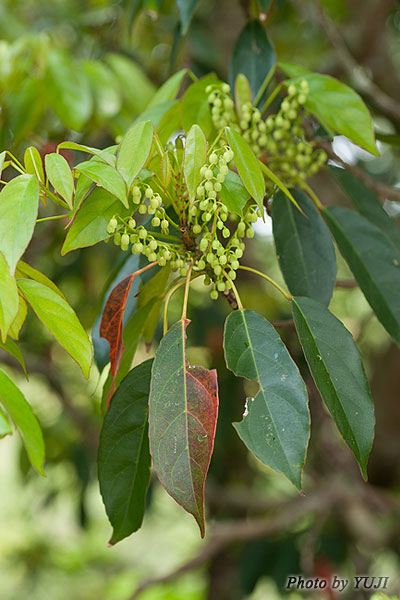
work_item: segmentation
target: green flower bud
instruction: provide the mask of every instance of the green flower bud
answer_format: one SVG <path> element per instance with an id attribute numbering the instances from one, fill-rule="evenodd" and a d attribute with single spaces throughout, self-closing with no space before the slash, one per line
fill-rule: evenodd
<path id="1" fill-rule="evenodd" d="M 153 227 L 159 227 L 161 222 L 159 218 L 160 217 L 155 216 L 152 220 L 151 222 Z"/>
<path id="2" fill-rule="evenodd" d="M 204 260 L 202 259 L 201 259 L 197 262 L 197 266 L 199 270 L 204 270 L 206 265 Z"/>
<path id="3" fill-rule="evenodd" d="M 140 254 L 143 250 L 143 244 L 139 242 L 133 244 L 132 249 L 132 254 Z"/>
<path id="4" fill-rule="evenodd" d="M 228 228 L 224 227 L 223 231 L 222 229 L 222 234 L 225 239 L 229 238 L 230 234 L 230 232 Z"/>
<path id="5" fill-rule="evenodd" d="M 224 163 L 220 164 L 219 169 L 219 173 L 223 175 L 226 175 L 229 171 L 229 170 L 228 166 Z"/>
<path id="6" fill-rule="evenodd" d="M 147 255 L 149 262 L 155 262 L 157 259 L 157 254 L 154 252 L 152 252 Z"/>
<path id="7" fill-rule="evenodd" d="M 217 194 L 215 190 L 213 189 L 212 191 L 208 192 L 208 198 L 213 200 L 216 199 Z"/>
<path id="8" fill-rule="evenodd" d="M 214 152 L 210 155 L 209 160 L 209 162 L 212 164 L 216 164 L 218 161 L 218 155 Z"/>
<path id="9" fill-rule="evenodd" d="M 213 289 L 215 290 L 212 290 L 210 294 L 210 298 L 213 300 L 217 300 L 218 298 L 218 294 L 217 290 Z"/>
<path id="10" fill-rule="evenodd" d="M 192 230 L 193 230 L 194 235 L 197 235 L 201 233 L 202 229 L 202 227 L 198 224 L 196 224 L 194 225 Z"/>
<path id="11" fill-rule="evenodd" d="M 207 168 L 204 175 L 207 180 L 211 180 L 214 176 L 212 169 L 208 168 Z"/>
<path id="12" fill-rule="evenodd" d="M 223 183 L 225 180 L 225 175 L 221 173 L 218 173 L 216 177 L 217 182 L 219 183 Z"/>
<path id="13" fill-rule="evenodd" d="M 221 88 L 222 92 L 225 94 L 229 94 L 230 92 L 230 88 L 229 84 L 225 83 L 224 83 Z"/>
<path id="14" fill-rule="evenodd" d="M 203 165 L 200 169 L 200 175 L 203 179 L 205 176 L 205 174 L 208 168 L 207 165 Z"/>
<path id="15" fill-rule="evenodd" d="M 145 197 L 149 199 L 153 197 L 154 193 L 153 189 L 150 187 L 148 187 L 145 192 Z"/>
<path id="16" fill-rule="evenodd" d="M 201 252 L 205 252 L 207 250 L 208 244 L 208 240 L 204 237 L 203 237 L 200 242 L 199 247 Z"/>
<path id="17" fill-rule="evenodd" d="M 231 264 L 232 269 L 237 270 L 239 267 L 239 261 L 237 259 L 233 259 L 230 264 Z"/>
<path id="18" fill-rule="evenodd" d="M 224 253 L 221 257 L 220 255 L 220 263 L 221 265 L 225 265 L 227 262 L 227 258 L 225 254 Z"/>
<path id="19" fill-rule="evenodd" d="M 232 270 L 230 270 L 228 274 L 231 280 L 235 280 L 237 276 L 236 272 Z"/>
<path id="20" fill-rule="evenodd" d="M 147 208 L 145 204 L 140 204 L 138 210 L 139 213 L 142 214 L 146 214 L 147 212 Z"/>
<path id="21" fill-rule="evenodd" d="M 224 282 L 223 281 L 220 281 L 219 283 L 218 281 L 217 288 L 219 292 L 224 292 L 226 288 L 226 286 Z"/>
<path id="22" fill-rule="evenodd" d="M 107 233 L 112 234 L 114 233 L 118 225 L 118 223 L 117 219 L 113 218 L 112 218 L 109 222 L 107 226 Z"/>
<path id="23" fill-rule="evenodd" d="M 233 161 L 234 155 L 233 150 L 229 149 L 224 152 L 223 157 L 226 162 L 227 163 L 231 162 L 232 159 Z"/>
<path id="24" fill-rule="evenodd" d="M 217 264 L 213 269 L 216 276 L 218 276 L 222 273 L 222 269 L 220 265 Z"/>
<path id="25" fill-rule="evenodd" d="M 243 252 L 241 248 L 236 248 L 235 253 L 235 254 L 237 258 L 241 258 L 243 256 Z"/>
<path id="26" fill-rule="evenodd" d="M 291 84 L 288 88 L 288 92 L 289 96 L 295 96 L 297 93 L 297 89 L 295 85 Z"/>
<path id="27" fill-rule="evenodd" d="M 140 238 L 144 240 L 147 238 L 147 234 L 148 234 L 147 230 L 143 228 L 141 228 L 138 233 L 139 237 Z"/>
<path id="28" fill-rule="evenodd" d="M 149 243 L 148 245 L 149 247 L 152 251 L 156 250 L 158 246 L 158 242 L 154 239 L 152 239 Z"/>
<path id="29" fill-rule="evenodd" d="M 300 105 L 305 104 L 306 100 L 307 100 L 307 96 L 304 94 L 299 94 L 298 99 L 297 97 L 298 102 Z"/>
<path id="30" fill-rule="evenodd" d="M 188 268 L 189 267 L 185 266 L 180 269 L 180 275 L 183 277 L 187 276 L 188 272 Z"/>
<path id="31" fill-rule="evenodd" d="M 114 244 L 118 246 L 120 245 L 121 241 L 121 235 L 118 231 L 116 234 L 115 232 L 114 239 Z"/>
<path id="32" fill-rule="evenodd" d="M 160 267 L 161 266 L 165 266 L 167 261 L 166 260 L 164 256 L 158 256 L 157 261 Z"/>
<path id="33" fill-rule="evenodd" d="M 214 183 L 211 181 L 206 181 L 205 185 L 204 185 L 206 192 L 214 191 Z"/>
<path id="34" fill-rule="evenodd" d="M 221 191 L 222 187 L 221 183 L 217 182 L 215 183 L 214 184 L 214 188 L 215 192 L 217 192 Z"/>
<path id="35" fill-rule="evenodd" d="M 197 197 L 201 197 L 200 198 L 204 195 L 204 187 L 203 185 L 199 185 L 197 188 L 196 193 Z"/>
<path id="36" fill-rule="evenodd" d="M 164 219 L 161 222 L 161 229 L 164 231 L 169 229 L 169 224 L 168 220 Z"/>

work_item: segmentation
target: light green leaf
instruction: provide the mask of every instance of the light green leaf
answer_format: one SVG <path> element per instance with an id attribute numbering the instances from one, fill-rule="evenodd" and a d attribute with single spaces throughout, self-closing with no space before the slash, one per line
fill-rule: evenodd
<path id="1" fill-rule="evenodd" d="M 19 304 L 18 311 L 17 315 L 11 325 L 9 331 L 9 336 L 14 339 L 18 339 L 22 327 L 25 321 L 27 314 L 27 307 L 26 303 L 23 298 L 19 295 Z"/>
<path id="2" fill-rule="evenodd" d="M 207 142 L 204 133 L 198 125 L 194 124 L 189 131 L 186 138 L 183 167 L 185 180 L 189 195 L 189 198 L 192 202 L 196 196 L 196 191 L 202 179 L 200 172 L 201 167 L 207 162 Z"/>
<path id="3" fill-rule="evenodd" d="M 279 68 L 283 70 L 289 77 L 294 78 L 302 77 L 312 73 L 311 71 L 299 65 L 294 64 L 280 61 L 278 63 Z"/>
<path id="4" fill-rule="evenodd" d="M 185 68 L 179 71 L 171 76 L 157 91 L 149 104 L 148 108 L 161 104 L 165 103 L 174 99 L 179 91 L 181 84 L 189 69 Z"/>
<path id="5" fill-rule="evenodd" d="M 183 128 L 187 133 L 194 123 L 199 125 L 207 138 L 210 135 L 213 128 L 208 100 L 208 95 L 205 91 L 208 85 L 218 83 L 218 79 L 212 75 L 208 75 L 190 86 L 186 92 L 181 103 L 181 115 Z"/>
<path id="6" fill-rule="evenodd" d="M 264 178 L 262 172 L 259 162 L 250 148 L 240 134 L 227 126 L 226 130 L 228 142 L 234 154 L 234 158 L 239 175 L 248 192 L 252 196 L 259 206 L 263 213 L 263 205 L 265 190 Z"/>
<path id="7" fill-rule="evenodd" d="M 374 409 L 372 399 L 359 352 L 350 333 L 338 319 L 324 306 L 309 298 L 296 297 L 292 299 L 293 315 L 297 332 L 311 373 L 324 401 L 344 439 L 360 465 L 363 478 L 367 478 L 366 466 L 374 435 Z"/>
<path id="8" fill-rule="evenodd" d="M 24 162 L 26 171 L 30 174 L 35 175 L 40 182 L 44 184 L 45 180 L 42 158 L 37 148 L 33 146 L 29 146 L 25 151 L 24 156 Z M 0 176 L 1 174 L 1 168 L 0 170 Z"/>
<path id="9" fill-rule="evenodd" d="M 122 101 L 122 94 L 119 83 L 115 75 L 108 66 L 97 60 L 87 60 L 82 65 L 83 69 L 87 76 L 94 100 L 95 110 L 101 120 L 109 119 L 118 114 L 121 109 Z"/>
<path id="10" fill-rule="evenodd" d="M 4 412 L 0 408 L 0 438 L 4 438 L 8 435 L 12 435 L 13 432 L 10 424 Z"/>
<path id="11" fill-rule="evenodd" d="M 58 152 L 61 149 L 70 149 L 85 152 L 96 156 L 111 166 L 115 168 L 116 162 L 116 158 L 115 153 L 118 146 L 114 146 L 101 150 L 74 142 L 67 141 L 59 143 L 57 147 Z"/>
<path id="12" fill-rule="evenodd" d="M 155 93 L 155 86 L 140 68 L 132 59 L 117 53 L 111 53 L 106 56 L 106 62 L 110 65 L 120 84 L 125 104 L 132 115 L 138 114 L 145 110 Z"/>
<path id="13" fill-rule="evenodd" d="M 17 177 L 10 181 L 0 192 L 0 250 L 9 265 L 11 275 L 15 274 L 15 269 L 18 261 L 26 249 L 33 234 L 38 211 L 39 195 L 39 188 L 36 176 L 25 174 Z"/>
<path id="14" fill-rule="evenodd" d="M 233 212 L 240 216 L 243 216 L 243 209 L 250 197 L 250 195 L 244 186 L 238 174 L 233 171 L 229 171 L 226 176 L 224 181 L 221 185 L 221 189 L 219 193 L 220 200 L 230 212 Z"/>
<path id="15" fill-rule="evenodd" d="M 127 209 L 128 207 L 127 188 L 124 180 L 120 173 L 114 168 L 96 157 L 93 157 L 91 160 L 80 163 L 74 167 L 76 170 L 85 175 L 97 184 L 118 198 Z"/>
<path id="16" fill-rule="evenodd" d="M 3 342 L 5 342 L 11 326 L 18 314 L 19 298 L 15 277 L 10 275 L 8 265 L 3 255 L 0 252 L 0 322 L 1 338 Z"/>
<path id="17" fill-rule="evenodd" d="M 91 246 L 108 238 L 107 226 L 111 218 L 117 213 L 124 217 L 131 213 L 130 209 L 121 208 L 121 203 L 115 197 L 105 190 L 101 188 L 96 188 L 86 199 L 81 206 L 75 216 L 64 242 L 61 251 L 62 255 L 78 248 Z"/>
<path id="18" fill-rule="evenodd" d="M 0 348 L 15 358 L 19 362 L 22 367 L 26 377 L 28 378 L 26 367 L 23 355 L 19 347 L 9 336 L 4 343 L 0 340 Z M 26 308 L 26 304 L 21 297 L 20 302 L 23 302 Z"/>
<path id="19" fill-rule="evenodd" d="M 336 262 L 335 251 L 329 231 L 314 204 L 303 192 L 293 190 L 293 194 L 303 213 L 298 210 L 282 192 L 277 193 L 273 199 L 272 209 L 273 231 L 278 261 L 287 285 L 292 294 L 311 297 L 324 304 L 328 305 L 332 296 L 335 284 L 336 274 Z"/>
<path id="20" fill-rule="evenodd" d="M 64 300 L 65 298 L 62 293 L 56 285 L 45 275 L 28 264 L 20 260 L 18 263 L 16 271 L 16 278 L 29 278 L 39 282 L 47 286 L 52 289 L 55 293 L 59 294 Z"/>
<path id="21" fill-rule="evenodd" d="M 124 179 L 129 190 L 133 181 L 145 164 L 149 156 L 153 140 L 153 124 L 149 121 L 143 121 L 137 123 L 127 131 L 121 142 L 119 149 L 116 166 L 118 171 Z"/>
<path id="22" fill-rule="evenodd" d="M 3 406 L 14 423 L 22 439 L 30 461 L 32 465 L 40 475 L 44 475 L 43 466 L 45 455 L 45 448 L 41 428 L 30 406 L 21 392 L 8 376 L 0 368 L 0 402 Z"/>
<path id="23" fill-rule="evenodd" d="M 399 346 L 400 344 L 400 251 L 388 239 L 384 233 L 364 217 L 346 208 L 338 206 L 324 208 L 323 215 L 335 239 L 341 253 L 345 259 L 365 296 L 380 321 Z"/>
<path id="24" fill-rule="evenodd" d="M 50 153 L 45 156 L 45 167 L 47 176 L 54 189 L 66 202 L 69 208 L 72 209 L 73 205 L 74 181 L 71 170 L 65 158 L 61 155 L 57 153 Z"/>
<path id="25" fill-rule="evenodd" d="M 302 472 L 308 444 L 310 420 L 308 408 L 308 399 L 305 385 L 296 366 L 276 331 L 264 317 L 250 310 L 236 310 L 227 317 L 224 334 L 224 347 L 226 363 L 229 369 L 238 376 L 257 381 L 260 387 L 256 397 L 247 399 L 243 421 L 234 424 L 239 435 L 246 445 L 263 463 L 284 474 L 297 488 L 301 489 Z"/>
<path id="26" fill-rule="evenodd" d="M 1 177 L 4 166 L 6 154 L 6 151 L 4 151 L 0 153 L 0 177 Z"/>
<path id="27" fill-rule="evenodd" d="M 310 89 L 304 106 L 318 118 L 323 126 L 328 126 L 338 133 L 347 137 L 352 141 L 373 154 L 379 156 L 376 146 L 372 118 L 362 98 L 353 89 L 330 76 L 312 73 L 285 81 L 287 86 L 302 79 L 307 81 Z"/>
<path id="28" fill-rule="evenodd" d="M 18 286 L 24 297 L 31 306 L 38 317 L 60 344 L 71 356 L 78 364 L 86 378 L 89 376 L 89 372 L 92 360 L 92 346 L 88 336 L 78 319 L 74 311 L 64 298 L 45 285 L 37 281 L 25 279 L 18 279 Z"/>

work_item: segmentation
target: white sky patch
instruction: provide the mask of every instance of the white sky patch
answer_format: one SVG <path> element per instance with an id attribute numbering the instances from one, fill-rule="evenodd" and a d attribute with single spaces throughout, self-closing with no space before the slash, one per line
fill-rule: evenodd
<path id="1" fill-rule="evenodd" d="M 258 221 L 252 225 L 253 228 L 256 234 L 268 238 L 272 238 L 272 220 L 264 208 L 265 223 L 262 219 L 258 219 Z"/>

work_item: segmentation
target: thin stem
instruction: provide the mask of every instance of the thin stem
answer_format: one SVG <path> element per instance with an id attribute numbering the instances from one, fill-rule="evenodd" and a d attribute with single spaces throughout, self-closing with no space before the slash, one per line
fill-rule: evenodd
<path id="1" fill-rule="evenodd" d="M 301 186 L 304 190 L 305 190 L 312 200 L 319 211 L 323 210 L 324 207 L 315 193 L 312 189 L 307 183 L 303 182 L 302 181 Z"/>
<path id="2" fill-rule="evenodd" d="M 59 219 L 64 218 L 68 218 L 68 214 L 64 214 L 66 215 L 59 215 L 51 216 L 43 218 L 37 219 L 36 223 L 47 221 Z"/>
<path id="3" fill-rule="evenodd" d="M 164 337 L 167 332 L 168 328 L 168 309 L 170 300 L 175 291 L 180 288 L 180 287 L 186 283 L 186 279 L 178 283 L 173 287 L 170 290 L 166 296 L 165 300 L 163 318 L 163 333 Z"/>
<path id="4" fill-rule="evenodd" d="M 160 233 L 158 232 L 150 232 L 151 235 L 155 237 L 160 239 L 164 239 L 178 243 L 182 244 L 182 239 L 172 235 Z"/>
<path id="5" fill-rule="evenodd" d="M 14 161 L 18 166 L 19 166 L 23 173 L 26 173 L 23 166 L 19 160 L 9 151 L 7 149 L 7 153 L 11 158 L 12 159 L 11 163 L 12 165 Z"/>
<path id="6" fill-rule="evenodd" d="M 224 275 L 227 280 L 230 284 L 234 294 L 239 310 L 243 310 L 244 309 L 237 289 L 235 285 L 232 280 L 224 270 Z"/>
<path id="7" fill-rule="evenodd" d="M 186 280 L 185 293 L 184 297 L 182 315 L 181 319 L 182 321 L 186 320 L 187 314 L 188 297 L 189 293 L 189 287 L 190 283 L 193 264 L 191 264 L 189 268 L 188 274 Z"/>
<path id="8" fill-rule="evenodd" d="M 265 102 L 263 106 L 260 110 L 261 114 L 263 114 L 271 103 L 272 103 L 275 98 L 281 90 L 282 88 L 282 84 L 279 84 L 270 95 Z"/>
<path id="9" fill-rule="evenodd" d="M 179 226 L 171 219 L 167 213 L 165 213 L 165 217 L 172 226 L 180 232 L 181 231 Z"/>
<path id="10" fill-rule="evenodd" d="M 225 127 L 223 130 L 222 128 L 217 136 L 209 149 L 208 154 L 210 155 L 218 142 L 222 136 L 225 131 Z"/>
<path id="11" fill-rule="evenodd" d="M 15 170 L 22 174 L 26 174 L 26 171 L 19 167 L 18 164 L 11 161 L 10 164 Z"/>
<path id="12" fill-rule="evenodd" d="M 198 81 L 199 80 L 197 76 L 194 74 L 192 70 L 188 69 L 187 72 L 188 76 L 191 78 L 194 83 Z"/>
<path id="13" fill-rule="evenodd" d="M 291 294 L 286 293 L 282 287 L 271 278 L 267 275 L 257 270 L 250 267 L 239 265 L 239 269 L 245 270 L 257 275 L 263 278 L 273 285 L 286 299 L 290 301 L 292 298 Z"/>
<path id="14" fill-rule="evenodd" d="M 269 71 L 265 79 L 256 96 L 254 100 L 254 106 L 257 106 L 259 103 L 272 78 L 275 73 L 276 69 L 276 65 L 274 65 Z"/>

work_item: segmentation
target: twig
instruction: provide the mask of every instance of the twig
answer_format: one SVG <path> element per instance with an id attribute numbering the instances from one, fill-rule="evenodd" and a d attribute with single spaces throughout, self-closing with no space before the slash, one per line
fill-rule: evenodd
<path id="1" fill-rule="evenodd" d="M 357 166 L 348 164 L 335 153 L 330 142 L 323 140 L 319 140 L 317 145 L 325 151 L 330 159 L 336 162 L 358 178 L 378 196 L 382 202 L 386 199 L 392 199 L 390 200 L 400 201 L 400 189 L 394 188 L 375 180 L 364 171 Z"/>
<path id="2" fill-rule="evenodd" d="M 358 284 L 355 280 L 351 279 L 337 279 L 335 283 L 335 287 L 340 288 L 348 289 L 352 289 L 358 287 Z"/>

